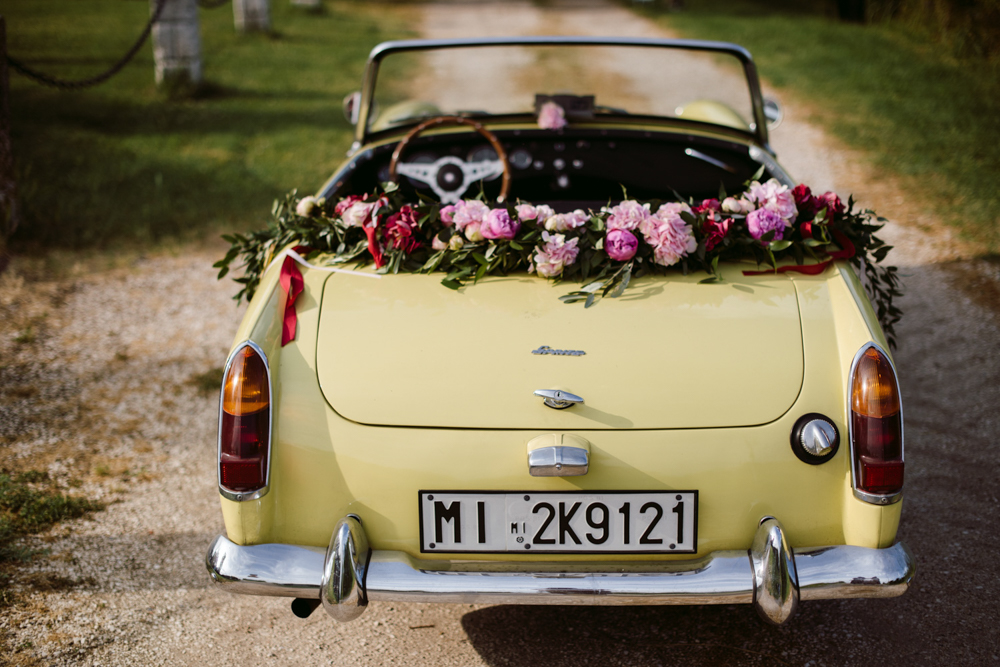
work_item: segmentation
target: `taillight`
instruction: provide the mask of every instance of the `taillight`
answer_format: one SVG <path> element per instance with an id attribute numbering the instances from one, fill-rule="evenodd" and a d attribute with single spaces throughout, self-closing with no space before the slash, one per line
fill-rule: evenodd
<path id="1" fill-rule="evenodd" d="M 240 494 L 255 492 L 265 487 L 267 483 L 267 467 L 270 431 L 270 391 L 267 367 L 262 353 L 253 343 L 248 343 L 235 352 L 228 365 L 223 382 L 220 428 L 219 465 L 219 482 L 223 490 Z"/>
<path id="2" fill-rule="evenodd" d="M 898 383 L 892 365 L 883 351 L 873 344 L 869 344 L 859 352 L 852 371 L 850 400 L 851 438 L 855 490 L 878 498 L 862 498 L 882 505 L 891 501 L 902 490 L 904 468 L 902 419 Z"/>

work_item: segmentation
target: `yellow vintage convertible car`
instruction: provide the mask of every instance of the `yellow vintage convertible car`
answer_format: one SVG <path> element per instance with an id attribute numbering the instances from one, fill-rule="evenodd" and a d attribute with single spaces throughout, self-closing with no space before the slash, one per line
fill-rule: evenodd
<path id="1" fill-rule="evenodd" d="M 218 480 L 226 531 L 211 544 L 206 561 L 212 579 L 227 592 L 293 597 L 292 610 L 305 617 L 320 605 L 341 622 L 357 618 L 371 601 L 611 605 L 750 604 L 771 624 L 787 622 L 801 600 L 900 596 L 913 580 L 913 558 L 896 536 L 903 491 L 903 423 L 898 384 L 886 334 L 861 279 L 884 257 L 867 218 L 830 193 L 817 197 L 791 179 L 776 162 L 767 135 L 777 108 L 762 98 L 752 57 L 736 45 L 678 40 L 541 38 L 386 42 L 372 51 L 361 92 L 344 102 L 358 139 L 344 164 L 315 196 L 276 205 L 280 233 L 233 240 L 259 244 L 246 253 L 253 296 L 226 365 L 220 410 Z M 428 274 L 447 270 L 444 284 Z"/>

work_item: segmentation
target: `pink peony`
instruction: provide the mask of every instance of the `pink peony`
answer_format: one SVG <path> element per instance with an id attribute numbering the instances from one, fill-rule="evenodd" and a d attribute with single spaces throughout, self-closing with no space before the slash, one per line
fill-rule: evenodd
<path id="1" fill-rule="evenodd" d="M 718 199 L 704 199 L 701 204 L 693 208 L 693 213 L 699 213 L 707 211 L 721 211 L 721 205 Z"/>
<path id="2" fill-rule="evenodd" d="M 432 240 L 432 250 L 439 251 L 447 249 L 450 245 L 446 242 L 441 240 L 439 236 L 435 235 Z"/>
<path id="3" fill-rule="evenodd" d="M 798 215 L 793 194 L 786 185 L 781 184 L 773 178 L 762 184 L 755 181 L 751 183 L 747 194 L 749 199 L 755 202 L 759 208 L 765 208 L 775 213 L 781 218 L 790 224 L 795 220 Z"/>
<path id="4" fill-rule="evenodd" d="M 335 209 L 335 214 L 338 216 L 342 216 L 346 210 L 356 203 L 364 200 L 367 195 L 349 195 L 336 204 Z"/>
<path id="5" fill-rule="evenodd" d="M 317 198 L 313 196 L 306 196 L 299 201 L 296 207 L 296 214 L 302 217 L 311 217 L 317 208 L 322 206 L 325 200 L 322 198 Z"/>
<path id="6" fill-rule="evenodd" d="M 341 216 L 342 221 L 349 227 L 355 227 L 366 226 L 371 220 L 372 213 L 378 202 L 367 203 L 360 201 L 356 201 L 349 206 L 346 207 Z"/>
<path id="7" fill-rule="evenodd" d="M 560 275 L 566 266 L 573 264 L 576 260 L 579 251 L 577 247 L 579 239 L 574 238 L 566 242 L 564 234 L 550 234 L 545 230 L 542 234 L 544 245 L 537 248 L 533 260 L 532 268 L 537 271 L 539 275 L 548 278 Z"/>
<path id="8" fill-rule="evenodd" d="M 607 227 L 609 230 L 614 229 L 623 229 L 631 231 L 640 226 L 644 221 L 648 221 L 651 216 L 649 209 L 649 204 L 643 205 L 633 200 L 626 200 L 609 209 L 605 209 L 609 214 L 607 221 Z"/>
<path id="9" fill-rule="evenodd" d="M 570 213 L 554 214 L 545 220 L 544 226 L 546 230 L 561 232 L 577 228 L 585 224 L 589 219 L 589 215 L 582 210 L 578 209 Z"/>
<path id="10" fill-rule="evenodd" d="M 452 219 L 457 229 L 461 231 L 465 229 L 468 224 L 475 223 L 478 225 L 482 223 L 490 211 L 489 207 L 481 201 L 477 200 L 467 200 L 458 202 L 455 206 L 455 209 L 452 215 Z"/>
<path id="11" fill-rule="evenodd" d="M 627 261 L 633 258 L 638 248 L 638 240 L 632 232 L 622 229 L 613 229 L 608 232 L 605 239 L 604 247 L 609 257 L 614 260 L 619 261 Z"/>
<path id="12" fill-rule="evenodd" d="M 743 198 L 729 197 L 722 202 L 721 209 L 724 212 L 734 214 L 746 214 L 752 211 L 755 207 L 754 203 Z"/>
<path id="13" fill-rule="evenodd" d="M 453 219 L 453 215 L 456 210 L 456 205 L 448 205 L 441 208 L 439 212 L 439 216 L 443 226 L 450 227 L 454 223 Z"/>
<path id="14" fill-rule="evenodd" d="M 691 227 L 680 216 L 680 211 L 689 210 L 685 204 L 664 204 L 657 212 L 652 223 L 645 225 L 644 236 L 646 240 L 654 249 L 654 263 L 664 266 L 671 266 L 695 250 L 698 246 Z"/>
<path id="15" fill-rule="evenodd" d="M 388 217 L 384 229 L 386 241 L 391 247 L 402 250 L 406 253 L 411 253 L 421 245 L 413 236 L 414 232 L 417 228 L 417 223 L 414 211 L 409 205 L 404 205 L 399 212 Z"/>
<path id="16" fill-rule="evenodd" d="M 483 241 L 485 237 L 483 235 L 481 231 L 482 223 L 478 222 L 471 222 L 464 226 L 463 232 L 466 238 L 469 242 L 476 243 Z"/>
<path id="17" fill-rule="evenodd" d="M 555 102 L 550 101 L 543 104 L 538 115 L 538 124 L 541 129 L 554 130 L 558 130 L 563 128 L 568 125 L 563 108 Z"/>
<path id="18" fill-rule="evenodd" d="M 706 234 L 705 241 L 705 246 L 706 250 L 710 251 L 716 247 L 726 236 L 733 222 L 732 218 L 727 218 L 723 220 L 718 220 L 713 216 L 706 220 L 704 226 L 704 230 Z"/>
<path id="19" fill-rule="evenodd" d="M 480 230 L 483 237 L 491 240 L 502 239 L 509 240 L 514 238 L 520 227 L 520 222 L 511 219 L 506 209 L 491 209 L 482 225 Z"/>
<path id="20" fill-rule="evenodd" d="M 786 227 L 785 221 L 775 212 L 765 208 L 761 208 L 752 212 L 747 216 L 746 220 L 749 232 L 753 238 L 760 240 L 763 236 L 769 232 L 774 231 L 774 235 L 771 240 L 779 240 L 783 238 L 783 234 Z"/>
<path id="21" fill-rule="evenodd" d="M 536 206 L 529 204 L 520 204 L 515 207 L 519 220 L 523 222 L 533 220 L 539 222 L 543 222 L 555 214 L 554 210 L 547 205 L 542 205 Z"/>

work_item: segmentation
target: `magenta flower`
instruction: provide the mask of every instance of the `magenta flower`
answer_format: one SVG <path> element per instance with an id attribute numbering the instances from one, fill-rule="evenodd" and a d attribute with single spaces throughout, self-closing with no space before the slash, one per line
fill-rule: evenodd
<path id="1" fill-rule="evenodd" d="M 558 130 L 563 128 L 568 125 L 563 108 L 555 102 L 549 101 L 542 105 L 538 115 L 538 124 L 541 129 Z"/>
<path id="2" fill-rule="evenodd" d="M 839 197 L 833 191 L 829 191 L 820 196 L 816 197 L 816 203 L 818 207 L 826 207 L 828 214 L 828 218 L 832 218 L 835 215 L 844 213 L 845 209 L 844 205 Z"/>
<path id="3" fill-rule="evenodd" d="M 485 220 L 480 228 L 480 232 L 484 238 L 492 240 L 501 239 L 509 240 L 514 238 L 520 227 L 520 222 L 511 219 L 506 209 L 498 208 L 490 211 L 487 215 Z"/>
<path id="4" fill-rule="evenodd" d="M 761 208 L 749 213 L 746 219 L 749 232 L 753 238 L 759 240 L 767 233 L 773 231 L 774 233 L 772 240 L 781 240 L 786 226 L 785 221 L 775 212 L 765 208 Z"/>
<path id="5" fill-rule="evenodd" d="M 364 200 L 365 195 L 349 195 L 336 204 L 335 209 L 335 214 L 338 216 L 342 216 L 346 210 L 356 203 Z"/>
<path id="6" fill-rule="evenodd" d="M 604 248 L 611 259 L 618 261 L 627 261 L 633 258 L 637 251 L 638 247 L 638 240 L 632 232 L 622 229 L 613 229 L 608 232 L 605 238 Z"/>
<path id="7" fill-rule="evenodd" d="M 417 223 L 414 211 L 409 205 L 404 205 L 399 212 L 388 217 L 384 229 L 385 236 L 388 244 L 397 249 L 401 249 L 408 254 L 420 247 L 420 243 L 414 237 L 414 232 L 417 227 Z"/>

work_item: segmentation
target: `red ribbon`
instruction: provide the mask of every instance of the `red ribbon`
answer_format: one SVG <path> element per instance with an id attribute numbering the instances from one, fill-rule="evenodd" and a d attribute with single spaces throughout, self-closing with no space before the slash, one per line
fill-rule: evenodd
<path id="1" fill-rule="evenodd" d="M 830 230 L 834 240 L 841 246 L 841 250 L 827 252 L 830 258 L 817 264 L 799 265 L 786 265 L 774 269 L 755 271 L 743 271 L 743 276 L 751 276 L 778 273 L 795 272 L 807 275 L 817 275 L 821 273 L 837 259 L 848 259 L 854 256 L 856 252 L 855 246 L 843 233 L 836 229 L 832 228 Z M 804 230 L 805 234 L 811 230 Z"/>
<path id="2" fill-rule="evenodd" d="M 282 347 L 295 339 L 297 331 L 297 317 L 294 304 L 304 288 L 304 280 L 297 263 L 292 257 L 286 256 L 283 261 L 278 282 L 286 295 L 286 301 L 282 329 Z M 309 252 L 309 248 L 305 246 L 296 246 L 292 250 L 297 253 Z"/>

